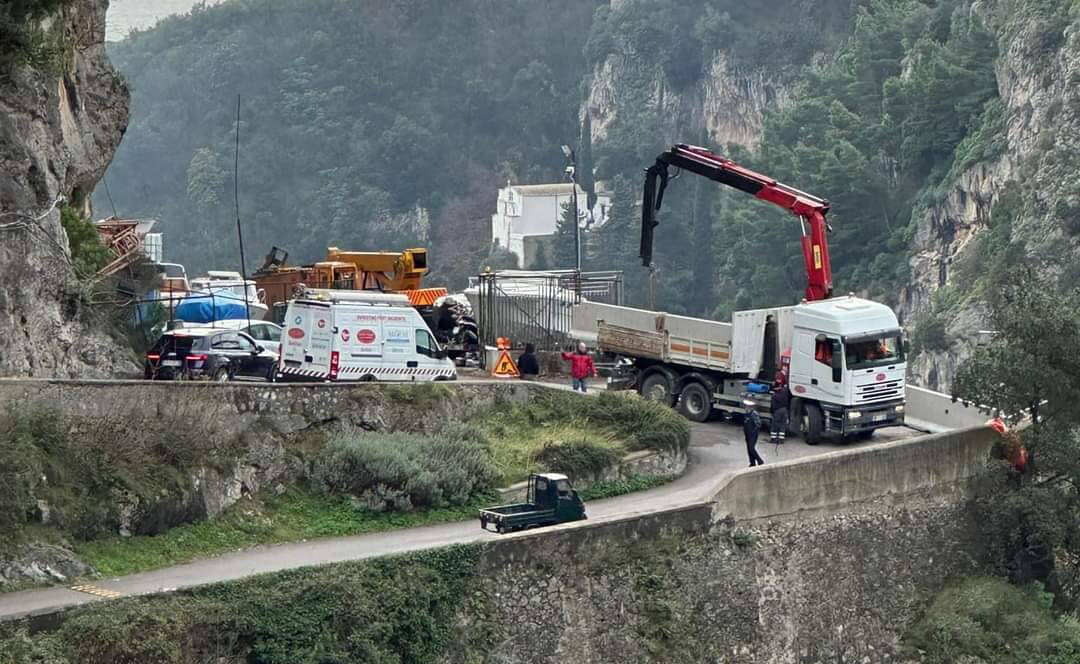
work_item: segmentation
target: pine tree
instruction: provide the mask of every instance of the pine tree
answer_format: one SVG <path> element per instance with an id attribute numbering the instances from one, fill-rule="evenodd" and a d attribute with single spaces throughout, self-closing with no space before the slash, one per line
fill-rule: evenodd
<path id="1" fill-rule="evenodd" d="M 553 240 L 552 260 L 554 269 L 572 269 L 576 266 L 575 231 L 573 218 L 572 202 L 563 203 Z"/>

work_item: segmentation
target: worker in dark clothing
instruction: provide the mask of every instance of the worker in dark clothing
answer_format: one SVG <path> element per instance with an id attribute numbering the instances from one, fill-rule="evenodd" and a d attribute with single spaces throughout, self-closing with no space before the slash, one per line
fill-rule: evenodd
<path id="1" fill-rule="evenodd" d="M 770 432 L 771 442 L 778 445 L 785 443 L 785 437 L 789 419 L 788 414 L 788 410 L 790 402 L 790 392 L 786 384 L 782 384 L 774 387 L 771 398 L 771 406 L 772 418 L 770 428 Z"/>
<path id="2" fill-rule="evenodd" d="M 539 373 L 539 367 L 537 358 L 535 352 L 535 346 L 531 343 L 527 343 L 524 352 L 519 357 L 517 361 L 518 370 L 522 377 L 536 377 Z"/>
<path id="3" fill-rule="evenodd" d="M 756 445 L 761 426 L 761 420 L 759 415 L 754 408 L 754 402 L 748 399 L 744 399 L 743 403 L 746 409 L 744 414 L 743 425 L 750 467 L 758 465 L 764 465 L 764 461 L 756 451 Z"/>

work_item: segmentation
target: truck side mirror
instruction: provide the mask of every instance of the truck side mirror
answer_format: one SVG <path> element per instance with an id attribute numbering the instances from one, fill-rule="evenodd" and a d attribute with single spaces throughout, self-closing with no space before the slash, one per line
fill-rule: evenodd
<path id="1" fill-rule="evenodd" d="M 842 376 L 843 358 L 841 345 L 835 341 L 830 341 L 832 348 L 831 366 L 832 370 L 832 381 L 835 383 L 842 383 Z"/>

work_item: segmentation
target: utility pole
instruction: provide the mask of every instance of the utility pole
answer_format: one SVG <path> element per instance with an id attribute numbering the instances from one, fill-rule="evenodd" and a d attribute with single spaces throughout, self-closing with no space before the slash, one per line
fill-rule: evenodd
<path id="1" fill-rule="evenodd" d="M 581 257 L 580 226 L 578 214 L 578 206 L 576 172 L 576 155 L 573 149 L 567 145 L 562 145 L 562 151 L 570 162 L 565 171 L 572 185 L 572 217 L 574 225 L 575 257 L 575 290 L 577 301 L 581 300 Z"/>

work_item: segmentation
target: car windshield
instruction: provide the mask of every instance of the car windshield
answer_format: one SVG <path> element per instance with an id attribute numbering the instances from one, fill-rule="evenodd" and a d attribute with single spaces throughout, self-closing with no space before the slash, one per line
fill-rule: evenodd
<path id="1" fill-rule="evenodd" d="M 869 368 L 897 362 L 901 360 L 901 345 L 899 336 L 885 336 L 878 338 L 861 339 L 845 342 L 845 356 L 848 369 Z"/>

